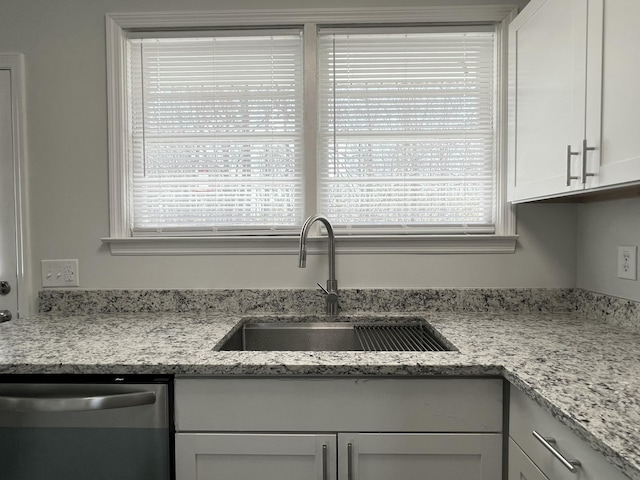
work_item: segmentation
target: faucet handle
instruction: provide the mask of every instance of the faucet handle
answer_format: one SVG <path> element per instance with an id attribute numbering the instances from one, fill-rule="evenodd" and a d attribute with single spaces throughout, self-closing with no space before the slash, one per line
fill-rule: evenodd
<path id="1" fill-rule="evenodd" d="M 319 283 L 316 284 L 323 290 L 325 294 L 336 293 L 337 293 L 338 289 L 337 285 L 337 281 L 333 281 L 329 280 L 328 282 L 327 280 L 327 286 L 326 288 Z"/>
<path id="2" fill-rule="evenodd" d="M 326 306 L 327 308 L 326 313 L 329 315 L 337 315 L 339 308 L 337 286 L 337 282 L 327 281 L 327 289 L 319 283 L 317 284 L 320 288 L 326 295 Z"/>

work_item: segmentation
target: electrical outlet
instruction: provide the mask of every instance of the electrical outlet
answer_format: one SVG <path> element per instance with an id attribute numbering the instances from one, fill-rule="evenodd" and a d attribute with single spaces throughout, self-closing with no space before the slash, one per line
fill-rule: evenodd
<path id="1" fill-rule="evenodd" d="M 637 246 L 618 246 L 617 273 L 618 278 L 634 280 L 637 280 Z"/>
<path id="2" fill-rule="evenodd" d="M 42 283 L 43 287 L 70 287 L 79 286 L 78 265 L 78 259 L 66 259 L 64 260 L 41 260 L 42 278 Z"/>

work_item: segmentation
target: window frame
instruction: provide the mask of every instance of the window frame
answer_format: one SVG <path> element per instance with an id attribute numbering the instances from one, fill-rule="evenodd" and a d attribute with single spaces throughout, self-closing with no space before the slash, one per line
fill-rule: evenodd
<path id="1" fill-rule="evenodd" d="M 175 29 L 193 30 L 209 28 L 289 26 L 302 26 L 304 30 L 304 132 L 316 131 L 316 77 L 305 73 L 315 71 L 317 30 L 321 25 L 402 24 L 493 23 L 497 25 L 497 78 L 496 181 L 497 185 L 496 234 L 460 235 L 383 234 L 379 235 L 338 235 L 337 252 L 360 254 L 385 253 L 514 253 L 516 243 L 515 208 L 507 202 L 506 168 L 507 98 L 507 40 L 508 24 L 518 11 L 514 5 L 487 5 L 483 6 L 465 6 L 353 9 L 315 9 L 142 13 L 107 14 L 106 18 L 110 226 L 109 236 L 100 240 L 109 245 L 112 255 L 261 254 L 296 254 L 299 235 L 229 236 L 184 237 L 174 236 L 133 237 L 129 231 L 127 193 L 129 189 L 126 162 L 126 44 L 129 33 L 152 30 Z M 305 192 L 316 192 L 315 170 L 316 150 L 315 135 L 305 135 L 314 141 L 304 141 L 305 171 L 314 173 L 305 176 Z M 314 195 L 306 195 L 304 209 L 307 214 L 314 212 L 316 200 Z M 318 237 L 311 239 L 311 252 L 325 250 L 318 230 Z"/>

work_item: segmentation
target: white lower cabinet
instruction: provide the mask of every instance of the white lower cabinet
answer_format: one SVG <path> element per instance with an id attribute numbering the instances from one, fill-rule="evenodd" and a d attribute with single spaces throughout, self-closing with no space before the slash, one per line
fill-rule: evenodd
<path id="1" fill-rule="evenodd" d="M 439 434 L 347 433 L 338 433 L 339 457 L 338 478 L 346 480 L 364 479 L 369 480 L 412 479 L 453 479 L 462 480 L 500 479 L 502 470 L 501 465 L 501 454 L 502 438 L 501 434 Z"/>
<path id="2" fill-rule="evenodd" d="M 338 479 L 351 480 L 359 479 L 376 480 L 403 479 L 449 479 L 466 480 L 499 479 L 501 475 L 501 434 L 412 434 L 382 433 L 376 434 L 340 433 L 336 435 L 318 434 L 252 434 L 184 433 L 176 436 L 177 479 L 197 480 L 244 480 L 255 479 L 334 480 Z"/>
<path id="3" fill-rule="evenodd" d="M 509 439 L 508 468 L 508 479 L 511 480 L 549 480 L 533 462 L 512 439 Z"/>
<path id="4" fill-rule="evenodd" d="M 630 480 L 606 460 L 604 456 L 580 439 L 566 426 L 562 424 L 516 388 L 510 388 L 508 480 Z"/>
<path id="5" fill-rule="evenodd" d="M 251 479 L 332 480 L 453 480 L 502 480 L 502 380 L 496 379 L 177 379 L 176 384 L 176 480 L 247 480 Z"/>
<path id="6" fill-rule="evenodd" d="M 214 433 L 181 433 L 176 435 L 176 463 L 177 479 L 204 480 L 247 480 L 251 479 L 274 480 L 292 479 L 303 480 L 336 480 L 336 435 L 292 434 L 236 434 Z"/>

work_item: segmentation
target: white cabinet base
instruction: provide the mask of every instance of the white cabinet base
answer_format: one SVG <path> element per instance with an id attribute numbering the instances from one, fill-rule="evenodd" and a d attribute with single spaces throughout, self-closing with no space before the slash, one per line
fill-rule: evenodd
<path id="1" fill-rule="evenodd" d="M 291 434 L 227 434 L 205 433 L 176 434 L 176 478 L 180 480 L 282 480 L 286 479 L 305 480 L 336 480 L 336 446 L 335 435 Z"/>
<path id="2" fill-rule="evenodd" d="M 501 458 L 502 434 L 358 434 L 342 433 L 338 435 L 339 451 L 339 479 L 387 480 L 392 479 L 417 479 L 496 480 L 501 478 Z M 351 464 L 351 475 L 348 474 Z"/>
<path id="3" fill-rule="evenodd" d="M 177 379 L 175 393 L 176 429 L 176 480 L 420 480 L 502 480 L 503 379 L 320 378 L 283 378 L 247 378 Z"/>
<path id="4" fill-rule="evenodd" d="M 516 388 L 510 387 L 510 408 L 509 435 L 512 440 L 550 480 L 630 480 L 624 474 L 619 471 L 605 459 L 603 455 L 593 450 L 587 443 L 580 439 L 566 426 L 562 424 Z M 571 472 L 539 441 L 532 435 L 534 430 L 539 433 L 542 437 L 555 439 L 553 446 L 566 460 L 576 460 L 580 462 L 575 473 Z"/>
<path id="5" fill-rule="evenodd" d="M 508 468 L 508 480 L 548 480 L 548 479 L 523 451 L 519 447 L 512 439 L 509 439 Z"/>
<path id="6" fill-rule="evenodd" d="M 443 480 L 499 480 L 501 476 L 502 434 L 414 434 L 388 433 L 364 434 L 352 433 L 326 434 L 235 434 L 213 433 L 181 433 L 176 436 L 176 471 L 178 480 L 284 480 L 347 480 L 364 479 L 369 480 L 414 479 L 425 478 Z"/>

